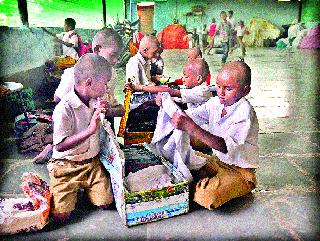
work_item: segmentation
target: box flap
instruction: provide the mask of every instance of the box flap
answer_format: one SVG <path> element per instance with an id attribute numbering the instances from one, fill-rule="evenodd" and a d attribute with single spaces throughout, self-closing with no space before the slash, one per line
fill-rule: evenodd
<path id="1" fill-rule="evenodd" d="M 100 153 L 100 157 L 101 161 L 105 167 L 110 173 L 113 177 L 118 183 L 122 183 L 122 182 L 124 175 L 124 171 L 125 157 L 123 152 L 120 148 L 119 144 L 116 139 L 114 133 L 110 127 L 110 123 L 107 121 L 105 121 L 103 127 L 105 128 L 101 128 L 102 136 L 100 146 L 101 144 Z"/>
<path id="2" fill-rule="evenodd" d="M 120 123 L 118 134 L 118 137 L 124 137 L 124 134 L 127 123 L 128 118 L 130 110 L 130 103 L 131 99 L 132 91 L 126 91 L 124 103 L 125 112 L 124 116 L 122 116 Z"/>

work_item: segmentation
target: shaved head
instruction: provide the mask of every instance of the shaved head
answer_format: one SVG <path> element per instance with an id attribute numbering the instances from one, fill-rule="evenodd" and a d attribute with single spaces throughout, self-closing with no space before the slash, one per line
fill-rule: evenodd
<path id="1" fill-rule="evenodd" d="M 195 47 L 195 48 L 190 49 L 187 55 L 187 56 L 189 60 L 198 58 L 202 58 L 202 53 L 199 47 Z"/>
<path id="2" fill-rule="evenodd" d="M 93 50 L 98 44 L 100 47 L 107 48 L 112 47 L 116 45 L 120 48 L 123 48 L 123 42 L 121 36 L 114 30 L 110 28 L 105 28 L 97 32 L 93 39 L 92 44 Z"/>
<path id="3" fill-rule="evenodd" d="M 184 68 L 192 70 L 192 71 L 196 77 L 200 75 L 202 77 L 202 81 L 203 83 L 206 79 L 209 71 L 209 67 L 207 63 L 204 59 L 198 58 L 197 59 L 193 59 L 188 61 L 185 65 Z"/>
<path id="4" fill-rule="evenodd" d="M 241 86 L 245 86 L 246 85 L 250 86 L 251 84 L 251 70 L 249 66 L 245 63 L 241 61 L 233 61 L 223 65 L 219 73 L 228 72 L 229 75 L 234 77 Z"/>
<path id="5" fill-rule="evenodd" d="M 89 78 L 91 78 L 93 82 L 94 81 L 99 81 L 103 78 L 100 77 L 106 77 L 109 81 L 111 77 L 111 67 L 110 65 L 105 58 L 93 53 L 89 53 L 82 56 L 77 62 L 74 67 L 74 73 L 75 85 L 81 85 L 83 81 L 85 81 Z"/>
<path id="6" fill-rule="evenodd" d="M 154 48 L 158 48 L 160 47 L 160 43 L 159 42 L 155 36 L 149 36 L 147 35 L 145 36 L 141 39 L 139 47 L 139 51 L 142 51 L 147 48 L 147 49 Z"/>

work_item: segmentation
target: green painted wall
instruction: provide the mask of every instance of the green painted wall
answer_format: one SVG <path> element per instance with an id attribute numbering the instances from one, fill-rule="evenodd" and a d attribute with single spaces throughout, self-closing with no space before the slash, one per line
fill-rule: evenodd
<path id="1" fill-rule="evenodd" d="M 64 21 L 65 18 L 70 17 L 75 19 L 77 23 L 77 28 L 94 29 L 99 29 L 103 27 L 103 17 L 102 0 L 27 0 L 29 23 L 30 27 L 63 27 Z M 21 23 L 18 10 L 18 0 L 0 0 L 0 26 L 4 26 L 17 27 L 21 26 Z M 107 24 L 113 24 L 117 19 L 123 20 L 125 11 L 124 8 L 124 0 L 106 0 L 107 19 L 106 17 Z"/>
<path id="2" fill-rule="evenodd" d="M 243 20 L 246 22 L 253 17 L 257 16 L 265 18 L 278 25 L 290 24 L 294 19 L 298 19 L 299 5 L 297 1 L 283 2 L 279 2 L 276 0 L 232 0 L 228 1 L 208 0 L 203 1 L 193 0 L 166 0 L 168 1 L 155 2 L 155 14 L 154 25 L 156 30 L 159 31 L 169 24 L 171 24 L 176 14 L 181 24 L 186 24 L 186 18 L 184 14 L 191 11 L 192 6 L 200 4 L 206 6 L 206 14 L 202 19 L 199 17 L 188 17 L 187 22 L 187 29 L 191 29 L 205 23 L 210 24 L 212 17 L 219 18 L 219 15 L 222 10 L 234 10 L 234 16 L 236 20 Z M 132 18 L 136 20 L 136 9 L 132 8 Z M 126 3 L 130 5 L 130 0 L 126 0 Z M 126 16 L 130 16 L 129 9 Z M 132 4 L 134 8 L 135 4 Z"/>
<path id="3" fill-rule="evenodd" d="M 320 21 L 320 1 L 318 0 L 303 0 L 302 3 L 302 15 L 301 17 L 302 21 L 308 21 L 306 22 L 315 21 Z"/>

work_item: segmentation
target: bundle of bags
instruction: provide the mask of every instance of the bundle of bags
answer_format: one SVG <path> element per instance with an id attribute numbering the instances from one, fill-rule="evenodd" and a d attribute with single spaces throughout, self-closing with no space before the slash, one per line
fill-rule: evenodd
<path id="1" fill-rule="evenodd" d="M 39 230 L 43 228 L 49 221 L 50 203 L 50 194 L 49 187 L 46 182 L 42 180 L 39 176 L 31 172 L 22 174 L 22 184 L 21 186 L 24 193 L 25 197 L 19 197 L 18 194 L 16 198 L 0 198 L 0 234 L 10 234 L 33 231 Z"/>

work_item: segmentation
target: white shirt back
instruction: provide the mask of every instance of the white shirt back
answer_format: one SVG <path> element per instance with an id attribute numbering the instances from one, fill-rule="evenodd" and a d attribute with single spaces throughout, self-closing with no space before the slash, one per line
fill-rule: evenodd
<path id="1" fill-rule="evenodd" d="M 63 50 L 63 55 L 65 56 L 69 56 L 76 60 L 80 59 L 79 58 L 78 54 L 74 47 L 78 47 L 78 38 L 74 30 L 66 32 L 59 33 L 61 34 L 56 34 L 57 37 L 63 41 L 69 43 L 71 43 L 75 46 L 73 47 L 68 47 L 65 45 L 62 46 Z"/>

